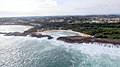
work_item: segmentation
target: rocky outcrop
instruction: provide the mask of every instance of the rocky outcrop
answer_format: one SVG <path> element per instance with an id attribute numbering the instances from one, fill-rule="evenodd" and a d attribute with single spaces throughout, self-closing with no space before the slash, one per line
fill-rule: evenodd
<path id="1" fill-rule="evenodd" d="M 61 37 L 57 38 L 57 40 L 61 40 L 69 43 L 90 43 L 94 42 L 103 43 L 108 43 L 116 45 L 120 45 L 120 40 L 118 40 L 106 39 L 96 38 L 88 37 L 74 36 L 69 36 L 65 37 Z"/>
<path id="2" fill-rule="evenodd" d="M 49 35 L 45 35 L 39 34 L 40 35 L 36 34 L 32 34 L 34 33 L 30 34 L 31 37 L 35 37 L 39 38 L 46 37 L 49 39 L 53 39 L 53 37 Z"/>
<path id="3" fill-rule="evenodd" d="M 6 36 L 27 36 L 29 34 L 24 33 L 14 32 L 12 33 L 1 33 L 4 34 Z"/>
<path id="4" fill-rule="evenodd" d="M 30 35 L 31 37 L 35 37 L 39 38 L 46 37 L 49 39 L 52 39 L 53 37 L 49 35 L 42 35 L 41 33 L 37 32 L 28 32 L 30 33 L 26 32 L 22 33 L 17 32 L 13 32 L 11 33 L 0 33 L 0 34 L 4 34 L 4 36 L 25 36 Z"/>

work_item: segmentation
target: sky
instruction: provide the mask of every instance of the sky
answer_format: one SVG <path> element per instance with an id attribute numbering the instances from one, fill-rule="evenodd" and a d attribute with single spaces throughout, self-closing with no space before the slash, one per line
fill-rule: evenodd
<path id="1" fill-rule="evenodd" d="M 120 0 L 0 0 L 0 17 L 8 17 L 23 16 L 49 16 L 64 15 L 94 15 L 109 14 L 120 14 Z"/>

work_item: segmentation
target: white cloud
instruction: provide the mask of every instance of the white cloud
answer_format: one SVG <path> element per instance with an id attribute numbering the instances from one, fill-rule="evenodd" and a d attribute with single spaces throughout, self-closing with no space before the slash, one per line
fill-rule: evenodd
<path id="1" fill-rule="evenodd" d="M 19 15 L 17 16 L 21 15 L 19 16 L 26 15 L 68 15 L 81 14 L 79 15 L 88 14 L 101 14 L 120 13 L 120 8 L 119 10 L 120 6 L 119 8 L 120 4 L 120 0 L 0 0 L 0 13 L 1 11 L 0 16 L 1 14 L 4 15 L 4 13 L 6 17 L 7 14 L 10 16 L 12 16 L 12 14 L 15 15 L 15 16 Z M 11 14 L 9 14 L 7 13 L 11 13 Z"/>
<path id="2" fill-rule="evenodd" d="M 120 15 L 120 8 L 119 10 L 120 6 L 119 8 L 120 4 L 120 0 L 68 0 L 70 1 L 66 0 L 60 5 L 62 5 L 69 8 L 70 6 L 73 10 L 73 14 L 85 15 L 92 14 L 112 14 L 119 13 Z"/>
<path id="3" fill-rule="evenodd" d="M 56 6 L 57 5 L 55 1 L 51 0 L 37 0 L 39 1 L 35 0 L 0 0 L 0 11 L 6 11 L 19 12 L 32 12 L 36 10 L 39 10 L 45 7 L 52 6 Z"/>
<path id="4" fill-rule="evenodd" d="M 14 0 L 0 0 L 0 11 L 7 11 L 20 12 L 32 11 L 36 8 L 34 8 L 33 7 L 35 6 L 32 2 L 28 2 L 24 1 L 25 2 Z M 33 8 L 33 9 L 31 9 L 32 7 Z M 31 5 L 31 6 L 30 7 L 30 5 Z"/>

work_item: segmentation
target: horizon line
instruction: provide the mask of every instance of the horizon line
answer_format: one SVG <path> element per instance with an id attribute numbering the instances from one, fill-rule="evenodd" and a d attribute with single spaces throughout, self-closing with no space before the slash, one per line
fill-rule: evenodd
<path id="1" fill-rule="evenodd" d="M 24 17 L 48 17 L 61 16 L 85 16 L 98 15 L 120 15 L 120 14 L 90 14 L 88 15 L 40 15 L 42 16 L 38 15 L 32 15 L 20 16 L 4 16 L 0 17 L 1 18 L 11 18 Z"/>

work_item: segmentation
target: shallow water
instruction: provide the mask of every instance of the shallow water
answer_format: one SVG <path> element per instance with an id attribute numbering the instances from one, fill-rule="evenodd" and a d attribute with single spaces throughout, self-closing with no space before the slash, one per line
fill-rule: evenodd
<path id="1" fill-rule="evenodd" d="M 119 67 L 120 65 L 120 48 L 110 47 L 112 48 L 102 46 L 100 46 L 105 44 L 93 43 L 84 43 L 80 44 L 76 43 L 72 44 L 70 43 L 66 43 L 62 41 L 57 41 L 56 38 L 49 40 L 46 38 L 40 38 L 42 39 L 31 37 L 24 37 L 6 36 L 0 35 L 0 67 Z M 74 35 L 78 35 L 78 34 L 71 32 L 73 33 L 61 31 L 56 31 L 54 32 L 42 32 L 45 34 L 49 34 L 54 37 L 65 36 L 69 35 L 73 36 Z M 107 45 L 109 45 L 108 43 Z"/>
<path id="2" fill-rule="evenodd" d="M 51 35 L 51 36 L 55 38 L 53 39 L 55 39 L 62 36 L 79 36 L 81 35 L 77 32 L 76 32 L 69 30 L 51 30 L 49 31 L 45 31 L 41 33 L 44 35 Z"/>
<path id="3" fill-rule="evenodd" d="M 0 32 L 4 32 L 8 33 L 9 32 L 23 32 L 31 28 L 34 28 L 32 26 L 28 26 L 18 25 L 0 25 Z"/>

